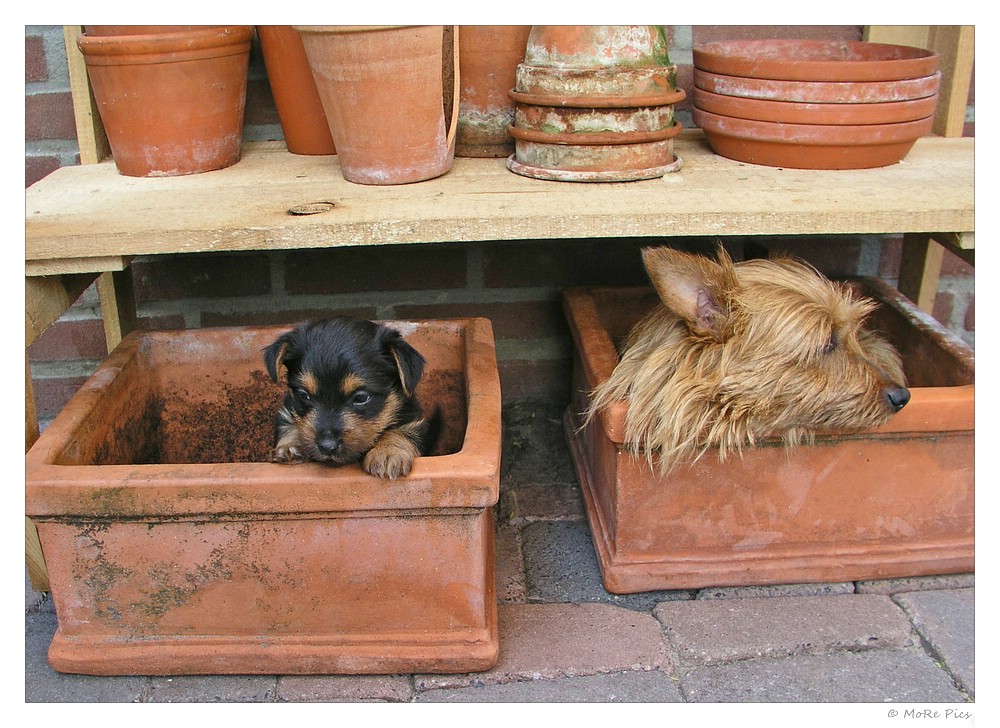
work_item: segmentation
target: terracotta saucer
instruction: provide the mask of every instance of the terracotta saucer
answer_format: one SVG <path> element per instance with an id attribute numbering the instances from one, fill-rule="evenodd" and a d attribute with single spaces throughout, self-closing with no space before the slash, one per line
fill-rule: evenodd
<path id="1" fill-rule="evenodd" d="M 920 78 L 887 81 L 857 82 L 787 81 L 717 74 L 695 68 L 694 73 L 694 83 L 697 88 L 724 95 L 763 99 L 812 103 L 874 103 L 909 100 L 928 97 L 937 93 L 940 82 L 940 72 Z"/>

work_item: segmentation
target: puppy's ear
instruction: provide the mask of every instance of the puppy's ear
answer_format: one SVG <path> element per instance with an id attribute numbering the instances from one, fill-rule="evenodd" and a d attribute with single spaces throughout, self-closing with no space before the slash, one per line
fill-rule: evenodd
<path id="1" fill-rule="evenodd" d="M 264 360 L 267 371 L 273 382 L 278 383 L 278 373 L 281 366 L 288 363 L 292 357 L 291 353 L 297 350 L 298 330 L 292 330 L 282 335 L 264 350 Z"/>
<path id="2" fill-rule="evenodd" d="M 383 326 L 378 330 L 382 349 L 390 355 L 396 366 L 404 394 L 408 397 L 412 396 L 422 376 L 426 360 L 414 347 L 404 340 L 396 330 Z"/>
<path id="3" fill-rule="evenodd" d="M 729 313 L 729 295 L 738 285 L 733 264 L 727 253 L 720 246 L 718 263 L 704 257 L 673 250 L 667 247 L 647 248 L 642 249 L 643 261 L 650 278 L 660 298 L 669 309 L 685 320 L 693 333 L 719 340 L 723 338 L 723 326 Z"/>

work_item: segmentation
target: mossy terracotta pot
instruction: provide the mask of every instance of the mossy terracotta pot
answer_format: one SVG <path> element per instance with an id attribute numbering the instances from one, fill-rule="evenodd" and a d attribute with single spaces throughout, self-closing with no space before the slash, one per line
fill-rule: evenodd
<path id="1" fill-rule="evenodd" d="M 334 141 L 299 33 L 291 25 L 264 25 L 256 27 L 259 41 L 277 111 L 288 150 L 293 153 L 307 155 L 330 155 L 336 153 Z"/>
<path id="2" fill-rule="evenodd" d="M 122 175 L 139 177 L 184 175 L 220 169 L 236 163 L 240 158 L 252 26 L 211 26 L 199 29 L 134 35 L 80 36 L 77 43 L 83 54 L 97 106 L 106 130 L 116 167 Z"/>
<path id="3" fill-rule="evenodd" d="M 431 179 L 449 172 L 454 160 L 459 98 L 459 40 L 454 26 L 295 26 L 301 36 L 333 137 L 344 178 L 350 182 L 374 185 L 403 184 Z"/>
<path id="4" fill-rule="evenodd" d="M 461 84 L 455 156 L 466 157 L 507 157 L 513 150 L 514 142 L 507 128 L 513 123 L 514 105 L 508 94 L 515 84 L 515 74 L 517 67 L 524 59 L 527 40 L 531 26 L 521 25 L 495 26 L 459 26 L 460 48 L 460 74 Z"/>
<path id="5" fill-rule="evenodd" d="M 830 582 L 968 572 L 974 569 L 974 359 L 971 349 L 881 281 L 865 280 L 858 287 L 881 303 L 871 323 L 899 348 L 910 384 L 911 401 L 892 421 L 879 429 L 855 435 L 820 434 L 814 443 L 789 450 L 776 440 L 721 462 L 714 451 L 663 476 L 648 465 L 644 453 L 631 453 L 622 445 L 628 402 L 604 410 L 585 427 L 580 415 L 589 404 L 589 391 L 609 377 L 618 360 L 617 347 L 634 323 L 659 301 L 652 289 L 571 289 L 564 294 L 564 306 L 576 347 L 572 399 L 566 414 L 565 431 L 580 482 L 604 584 L 613 593 L 692 588 L 810 582 Z"/>
<path id="6" fill-rule="evenodd" d="M 268 463 L 276 408 L 283 393 L 263 372 L 262 350 L 289 327 L 233 328 L 134 333 L 125 339 L 65 407 L 26 455 L 27 512 L 38 528 L 59 625 L 49 650 L 50 665 L 62 672 L 111 675 L 467 672 L 491 668 L 498 655 L 495 584 L 493 507 L 498 497 L 500 442 L 500 394 L 492 330 L 485 318 L 440 321 L 392 322 L 428 361 L 417 393 L 425 407 L 441 409 L 444 428 L 435 452 L 417 460 L 408 477 L 387 482 L 368 475 L 357 466 L 283 465 Z"/>

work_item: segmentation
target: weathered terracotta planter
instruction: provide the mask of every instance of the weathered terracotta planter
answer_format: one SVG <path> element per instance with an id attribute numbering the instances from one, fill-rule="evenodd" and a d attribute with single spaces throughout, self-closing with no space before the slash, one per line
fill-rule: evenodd
<path id="1" fill-rule="evenodd" d="M 572 402 L 566 413 L 566 434 L 583 491 L 592 534 L 606 589 L 616 593 L 729 585 L 840 581 L 964 572 L 974 569 L 974 355 L 968 347 L 883 283 L 869 279 L 862 289 L 883 303 L 872 323 L 901 350 L 910 383 L 911 401 L 889 424 L 875 431 L 852 436 L 819 435 L 814 444 L 788 451 L 777 440 L 722 462 L 712 452 L 664 477 L 654 473 L 643 456 L 626 452 L 622 446 L 627 402 L 604 411 L 584 428 L 578 414 L 586 409 L 589 391 L 609 376 L 617 362 L 616 346 L 636 321 L 658 301 L 651 289 L 571 289 L 564 294 L 564 305 L 576 346 Z"/>
<path id="2" fill-rule="evenodd" d="M 293 153 L 307 155 L 329 155 L 337 152 L 299 32 L 288 25 L 263 25 L 256 28 L 272 92 L 288 150 Z"/>
<path id="3" fill-rule="evenodd" d="M 704 131 L 709 144 L 716 153 L 735 160 L 770 166 L 810 169 L 860 169 L 886 166 L 897 163 L 906 156 L 918 138 L 931 132 L 933 116 L 913 121 L 882 124 L 848 125 L 794 124 L 766 122 L 712 114 L 696 107 L 693 111 L 693 119 Z"/>
<path id="4" fill-rule="evenodd" d="M 84 56 L 99 113 L 104 124 L 116 166 L 122 175 L 140 177 L 185 175 L 223 168 L 236 163 L 240 158 L 252 26 L 211 26 L 199 29 L 134 35 L 80 36 L 77 43 Z"/>
<path id="5" fill-rule="evenodd" d="M 459 39 L 451 26 L 424 26 L 295 26 L 301 35 L 338 154 L 340 164 L 345 180 L 359 184 L 386 185 L 419 182 L 445 174 L 453 166 L 457 128 L 459 88 Z"/>
<path id="6" fill-rule="evenodd" d="M 36 524 L 46 560 L 59 625 L 48 654 L 56 670 L 89 674 L 233 674 L 459 672 L 488 669 L 498 657 L 492 509 L 499 493 L 500 399 L 492 330 L 485 319 L 453 320 L 396 324 L 429 361 L 417 393 L 426 407 L 440 406 L 445 427 L 436 453 L 417 460 L 409 477 L 388 483 L 365 474 L 358 466 L 282 465 L 268 463 L 274 412 L 282 393 L 264 373 L 261 351 L 287 327 L 233 328 L 131 334 L 107 359 L 37 441 L 26 457 L 27 512 Z"/>
<path id="7" fill-rule="evenodd" d="M 940 71 L 925 77 L 888 81 L 856 82 L 790 81 L 734 76 L 711 73 L 695 67 L 693 76 L 696 87 L 718 94 L 752 98 L 813 103 L 876 103 L 902 101 L 929 97 L 938 93 L 940 82 Z"/>
<path id="8" fill-rule="evenodd" d="M 526 25 L 488 26 L 464 26 L 459 26 L 460 48 L 460 73 L 461 85 L 455 155 L 462 157 L 506 157 L 513 152 L 514 142 L 507 129 L 513 123 L 514 105 L 508 94 L 515 84 L 515 70 L 524 58 L 527 40 L 531 27 Z"/>
<path id="9" fill-rule="evenodd" d="M 938 52 L 914 47 L 864 42 L 785 39 L 750 39 L 721 41 L 697 45 L 693 49 L 694 66 L 702 70 L 726 75 L 779 80 L 863 82 L 910 79 L 928 76 L 938 71 L 940 58 Z"/>

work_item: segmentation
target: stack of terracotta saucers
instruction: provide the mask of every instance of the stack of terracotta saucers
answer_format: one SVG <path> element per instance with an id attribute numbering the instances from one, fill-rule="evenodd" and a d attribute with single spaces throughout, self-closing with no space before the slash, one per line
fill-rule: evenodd
<path id="1" fill-rule="evenodd" d="M 908 153 L 917 139 L 931 131 L 940 81 L 939 54 L 928 50 L 905 46 L 860 42 L 768 39 L 723 41 L 696 46 L 693 50 L 694 71 L 693 118 L 716 153 L 736 160 L 771 166 L 811 169 L 854 169 L 886 166 L 899 162 Z"/>

